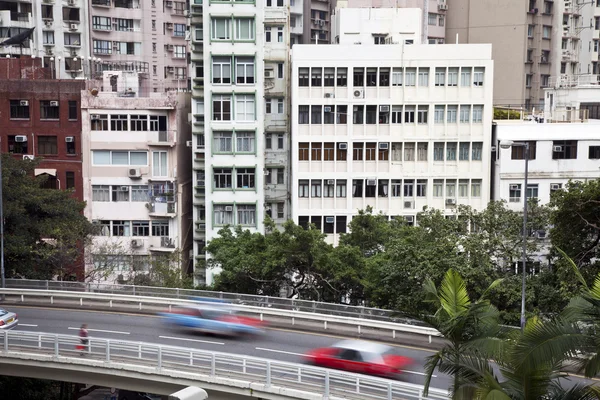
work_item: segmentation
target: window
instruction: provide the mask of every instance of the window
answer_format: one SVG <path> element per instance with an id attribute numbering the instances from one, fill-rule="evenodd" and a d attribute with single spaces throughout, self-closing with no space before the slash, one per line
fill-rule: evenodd
<path id="1" fill-rule="evenodd" d="M 472 145 L 472 161 L 481 161 L 482 159 L 483 142 L 473 142 Z"/>
<path id="2" fill-rule="evenodd" d="M 471 72 L 472 68 L 468 67 L 462 67 L 461 70 L 461 86 L 471 86 Z"/>
<path id="3" fill-rule="evenodd" d="M 528 199 L 534 198 L 538 198 L 538 194 L 539 186 L 538 184 L 528 184 L 527 187 L 526 195 Z"/>
<path id="4" fill-rule="evenodd" d="M 450 67 L 452 68 L 448 68 L 447 85 L 448 86 L 458 86 L 458 82 L 459 68 L 457 67 Z"/>
<path id="5" fill-rule="evenodd" d="M 70 138 L 70 141 L 65 141 L 66 147 L 66 154 L 72 155 L 76 154 L 76 148 L 75 137 L 67 137 Z"/>
<path id="6" fill-rule="evenodd" d="M 550 26 L 545 25 L 544 27 L 543 25 L 543 33 L 542 35 L 543 39 L 550 39 L 551 37 L 552 27 Z"/>
<path id="7" fill-rule="evenodd" d="M 284 184 L 284 168 L 277 168 L 276 171 L 277 180 L 277 184 Z"/>
<path id="8" fill-rule="evenodd" d="M 325 87 L 331 87 L 335 86 L 335 70 L 334 66 L 329 68 L 324 68 L 324 78 L 323 82 Z"/>
<path id="9" fill-rule="evenodd" d="M 132 236 L 138 236 L 142 237 L 146 236 L 150 236 L 150 225 L 149 221 L 132 221 Z"/>
<path id="10" fill-rule="evenodd" d="M 130 221 L 126 221 L 116 220 L 112 222 L 112 236 L 130 236 Z"/>
<path id="11" fill-rule="evenodd" d="M 384 87 L 388 87 L 390 84 L 390 69 L 388 68 L 379 68 L 379 86 Z"/>
<path id="12" fill-rule="evenodd" d="M 334 196 L 335 190 L 334 181 L 332 180 L 325 180 L 323 183 L 323 197 L 326 198 L 333 198 Z"/>
<path id="13" fill-rule="evenodd" d="M 357 87 L 361 87 L 364 86 L 364 68 L 354 68 L 353 73 L 353 86 Z"/>
<path id="14" fill-rule="evenodd" d="M 77 120 L 78 118 L 78 110 L 77 101 L 73 100 L 69 100 L 68 103 L 68 119 L 71 120 Z"/>
<path id="15" fill-rule="evenodd" d="M 324 124 L 334 124 L 335 120 L 335 106 L 331 105 L 333 106 L 324 106 L 323 111 L 324 109 L 324 115 L 323 120 Z"/>
<path id="16" fill-rule="evenodd" d="M 213 18 L 211 22 L 211 40 L 231 40 L 231 20 L 224 18 Z"/>
<path id="17" fill-rule="evenodd" d="M 444 123 L 445 106 L 443 105 L 435 105 L 434 112 L 434 122 L 437 123 Z"/>
<path id="18" fill-rule="evenodd" d="M 186 58 L 186 46 L 180 45 L 176 45 L 174 46 L 174 50 L 173 57 L 176 58 Z M 134 54 L 129 52 L 128 52 L 127 54 Z"/>
<path id="19" fill-rule="evenodd" d="M 212 80 L 213 84 L 231 84 L 231 57 L 224 57 L 214 56 L 212 60 Z"/>
<path id="20" fill-rule="evenodd" d="M 417 160 L 420 161 L 427 161 L 428 157 L 428 143 L 426 142 L 419 142 L 417 145 Z"/>
<path id="21" fill-rule="evenodd" d="M 299 105 L 298 122 L 300 124 L 308 124 L 309 122 L 309 111 L 310 109 L 308 105 Z"/>
<path id="22" fill-rule="evenodd" d="M 318 87 L 322 86 L 322 68 L 311 68 L 311 86 L 316 87 Z"/>
<path id="23" fill-rule="evenodd" d="M 52 120 L 58 120 L 60 116 L 59 111 L 58 101 L 40 100 L 40 119 L 45 120 L 51 119 Z"/>
<path id="24" fill-rule="evenodd" d="M 283 43 L 283 27 L 278 27 L 277 36 L 277 40 L 279 43 Z"/>
<path id="25" fill-rule="evenodd" d="M 405 105 L 404 108 L 404 123 L 414 123 L 415 121 L 415 106 L 413 105 Z"/>
<path id="26" fill-rule="evenodd" d="M 311 124 L 321 124 L 322 122 L 322 106 L 318 105 L 314 105 L 312 106 L 311 107 Z"/>
<path id="27" fill-rule="evenodd" d="M 345 147 L 344 149 L 340 148 L 340 143 L 338 143 L 337 146 L 337 151 L 336 158 L 337 156 L 337 161 L 346 161 L 347 159 L 347 150 Z M 347 145 L 347 143 L 344 143 L 344 145 Z"/>
<path id="28" fill-rule="evenodd" d="M 384 180 L 380 179 L 379 179 L 377 183 L 377 196 L 380 197 L 388 197 L 389 185 L 389 180 L 385 179 Z"/>
<path id="29" fill-rule="evenodd" d="M 403 196 L 406 197 L 414 197 L 414 180 L 404 180 L 403 191 Z"/>
<path id="30" fill-rule="evenodd" d="M 404 82 L 406 86 L 415 86 L 416 84 L 416 68 L 406 68 L 405 75 L 405 82 Z"/>
<path id="31" fill-rule="evenodd" d="M 418 69 L 418 85 L 421 87 L 425 87 L 429 86 L 429 68 L 424 68 L 422 67 Z"/>
<path id="32" fill-rule="evenodd" d="M 272 27 L 265 27 L 265 42 L 269 43 L 270 42 L 272 41 L 271 28 Z"/>
<path id="33" fill-rule="evenodd" d="M 392 179 L 391 182 L 391 190 L 392 188 L 391 195 L 393 197 L 401 197 L 402 195 L 402 180 L 400 179 Z"/>
<path id="34" fill-rule="evenodd" d="M 476 67 L 474 68 L 473 77 L 473 85 L 476 86 L 483 86 L 484 76 L 484 68 L 482 67 Z"/>
<path id="35" fill-rule="evenodd" d="M 151 224 L 152 232 L 152 236 L 157 236 L 168 237 L 169 235 L 169 222 L 167 221 L 152 221 L 152 226 Z"/>
<path id="36" fill-rule="evenodd" d="M 43 44 L 46 45 L 50 45 L 55 44 L 54 31 L 43 31 Z"/>
<path id="37" fill-rule="evenodd" d="M 147 152 L 143 151 L 117 151 L 95 150 L 92 153 L 93 165 L 139 165 L 143 166 L 148 165 L 147 158 Z"/>
<path id="38" fill-rule="evenodd" d="M 419 179 L 417 180 L 416 189 L 416 197 L 426 197 L 427 181 L 426 179 Z"/>
<path id="39" fill-rule="evenodd" d="M 309 181 L 307 180 L 299 180 L 298 191 L 298 197 L 303 198 L 308 198 L 309 196 Z"/>
<path id="40" fill-rule="evenodd" d="M 28 101 L 20 100 L 10 100 L 10 119 L 30 119 L 29 103 Z"/>
<path id="41" fill-rule="evenodd" d="M 109 202 L 110 200 L 110 186 L 108 185 L 92 185 L 92 201 Z"/>
<path id="42" fill-rule="evenodd" d="M 176 24 L 178 23 L 174 24 L 173 35 L 175 37 L 185 37 L 186 29 L 186 25 L 184 24 Z"/>
<path id="43" fill-rule="evenodd" d="M 401 162 L 402 160 L 402 143 L 392 143 L 392 152 L 391 150 L 392 156 L 392 161 L 397 161 Z"/>
<path id="44" fill-rule="evenodd" d="M 509 202 L 520 202 L 521 194 L 521 184 L 510 184 L 509 187 Z"/>
<path id="45" fill-rule="evenodd" d="M 344 198 L 347 197 L 347 181 L 338 179 L 337 181 L 336 179 L 336 197 L 340 198 Z"/>
<path id="46" fill-rule="evenodd" d="M 482 122 L 483 112 L 483 105 L 474 105 L 473 107 L 472 122 L 475 123 L 480 123 Z"/>
<path id="47" fill-rule="evenodd" d="M 400 105 L 393 105 L 391 109 L 391 119 L 392 123 L 396 124 L 400 124 L 402 121 L 402 106 Z"/>
<path id="48" fill-rule="evenodd" d="M 392 86 L 402 86 L 403 82 L 403 75 L 402 68 L 393 68 L 392 71 Z"/>
<path id="49" fill-rule="evenodd" d="M 282 63 L 278 63 L 277 66 L 277 78 L 279 79 L 283 79 L 284 77 L 284 64 Z"/>
<path id="50" fill-rule="evenodd" d="M 446 144 L 446 160 L 449 161 L 456 161 L 456 157 L 457 143 L 454 142 L 450 142 Z"/>
<path id="51" fill-rule="evenodd" d="M 434 179 L 433 182 L 433 197 L 434 197 L 438 198 L 443 197 L 443 180 L 441 179 Z"/>
<path id="52" fill-rule="evenodd" d="M 231 121 L 231 95 L 213 95 L 213 121 Z"/>
<path id="53" fill-rule="evenodd" d="M 459 145 L 459 160 L 462 161 L 469 161 L 470 143 L 468 142 L 461 142 Z"/>
<path id="54" fill-rule="evenodd" d="M 255 98 L 254 94 L 240 94 L 236 96 L 236 121 L 255 121 Z"/>
<path id="55" fill-rule="evenodd" d="M 167 160 L 167 151 L 154 151 L 153 154 L 153 176 L 157 177 L 158 176 L 164 177 L 168 176 L 167 169 L 168 169 Z"/>
<path id="56" fill-rule="evenodd" d="M 446 69 L 442 67 L 442 68 L 436 68 L 435 71 L 435 86 L 445 86 L 446 73 Z"/>
<path id="57" fill-rule="evenodd" d="M 66 171 L 66 188 L 69 189 L 75 188 L 75 173 L 71 171 Z"/>
<path id="58" fill-rule="evenodd" d="M 352 197 L 356 198 L 360 198 L 363 197 L 363 186 L 364 180 L 362 179 L 353 179 L 352 196 Z"/>
<path id="59" fill-rule="evenodd" d="M 311 197 L 316 198 L 320 198 L 321 196 L 322 181 L 320 179 L 318 180 L 311 180 Z"/>
<path id="60" fill-rule="evenodd" d="M 434 145 L 434 161 L 443 161 L 444 159 L 444 147 L 445 147 L 443 142 L 435 142 Z"/>
<path id="61" fill-rule="evenodd" d="M 355 142 L 354 144 L 353 142 L 353 160 L 356 161 L 362 161 L 363 159 L 363 155 L 364 143 L 359 142 Z"/>
<path id="62" fill-rule="evenodd" d="M 336 123 L 339 124 L 347 124 L 348 109 L 348 105 L 337 105 L 335 109 L 336 111 Z"/>
<path id="63" fill-rule="evenodd" d="M 233 209 L 233 205 L 228 205 L 221 204 L 213 206 L 213 221 L 214 225 L 229 225 L 234 223 Z"/>
<path id="64" fill-rule="evenodd" d="M 114 131 L 127 131 L 128 129 L 128 116 L 126 115 L 112 115 L 110 116 L 110 120 L 111 130 Z"/>
<path id="65" fill-rule="evenodd" d="M 376 124 L 377 122 L 377 106 L 375 105 L 367 105 L 366 108 L 366 124 Z"/>
<path id="66" fill-rule="evenodd" d="M 214 189 L 230 189 L 233 187 L 232 180 L 232 168 L 214 168 L 213 172 L 214 184 Z"/>
<path id="67" fill-rule="evenodd" d="M 335 161 L 335 143 L 324 143 L 323 146 L 323 160 L 326 161 Z"/>
<path id="68" fill-rule="evenodd" d="M 130 127 L 132 131 L 140 131 L 144 132 L 148 130 L 148 116 L 146 115 L 130 115 L 130 120 L 131 125 Z"/>
<path id="69" fill-rule="evenodd" d="M 481 197 L 481 191 L 482 181 L 480 180 L 472 180 L 471 183 L 471 197 L 473 197 L 477 198 Z"/>
<path id="70" fill-rule="evenodd" d="M 375 67 L 368 67 L 366 71 L 366 85 L 370 87 L 378 86 L 377 85 L 377 68 Z"/>
<path id="71" fill-rule="evenodd" d="M 451 198 L 455 198 L 456 196 L 456 181 L 454 180 L 448 180 L 446 183 L 446 197 Z"/>
<path id="72" fill-rule="evenodd" d="M 525 146 L 517 146 L 513 145 L 512 147 L 511 145 L 511 159 L 514 160 L 524 160 L 525 158 Z M 533 161 L 536 157 L 536 141 L 528 141 L 529 147 L 529 159 Z"/>
<path id="73" fill-rule="evenodd" d="M 256 205 L 252 204 L 239 204 L 236 206 L 237 212 L 237 224 L 241 225 L 250 226 L 256 226 Z"/>
<path id="74" fill-rule="evenodd" d="M 134 185 L 132 186 L 131 187 L 131 201 L 134 202 L 149 202 L 148 185 Z"/>
<path id="75" fill-rule="evenodd" d="M 428 13 L 428 25 L 432 26 L 436 26 L 437 24 L 437 14 Z"/>
<path id="76" fill-rule="evenodd" d="M 236 185 L 238 189 L 255 189 L 255 168 L 236 168 Z"/>
<path id="77" fill-rule="evenodd" d="M 541 79 L 540 86 L 543 87 L 549 87 L 550 83 L 550 75 L 544 74 L 541 75 Z"/>
<path id="78" fill-rule="evenodd" d="M 299 143 L 299 161 L 308 161 L 310 160 L 309 155 L 309 143 Z"/>
<path id="79" fill-rule="evenodd" d="M 533 38 L 534 34 L 534 31 L 535 25 L 529 24 L 528 27 L 528 36 L 529 38 Z"/>
<path id="80" fill-rule="evenodd" d="M 311 143 L 311 160 L 314 161 L 321 161 L 322 157 L 322 143 L 318 142 L 320 143 Z"/>
<path id="81" fill-rule="evenodd" d="M 469 193 L 468 191 L 469 185 L 469 181 L 467 180 L 461 179 L 460 181 L 459 179 L 458 190 L 458 197 L 463 198 L 464 198 L 468 197 Z"/>
<path id="82" fill-rule="evenodd" d="M 461 105 L 460 108 L 460 120 L 459 118 L 460 123 L 469 123 L 470 121 L 471 107 L 470 105 Z"/>
<path id="83" fill-rule="evenodd" d="M 589 146 L 589 159 L 600 159 L 600 146 Z"/>
<path id="84" fill-rule="evenodd" d="M 279 150 L 283 150 L 284 148 L 284 135 L 285 134 L 281 133 L 277 135 L 277 147 Z"/>
<path id="85" fill-rule="evenodd" d="M 447 123 L 456 123 L 457 121 L 457 116 L 458 106 L 456 105 L 448 105 L 447 108 Z"/>
<path id="86" fill-rule="evenodd" d="M 255 32 L 254 19 L 250 18 L 237 18 L 234 20 L 235 24 L 235 39 L 237 40 L 250 41 L 254 40 Z"/>
<path id="87" fill-rule="evenodd" d="M 255 132 L 236 132 L 236 151 L 239 153 L 255 153 Z"/>
<path id="88" fill-rule="evenodd" d="M 368 161 L 375 161 L 376 159 L 376 153 L 377 143 L 366 143 L 365 150 L 365 160 Z"/>
<path id="89" fill-rule="evenodd" d="M 41 155 L 58 155 L 57 142 L 57 136 L 37 136 L 37 141 L 38 147 L 37 152 Z"/>
<path id="90" fill-rule="evenodd" d="M 345 68 L 337 68 L 337 86 L 340 87 L 347 87 L 347 68 L 343 67 Z"/>
<path id="91" fill-rule="evenodd" d="M 233 151 L 232 144 L 233 136 L 232 132 L 213 132 L 213 151 L 216 153 L 230 153 Z"/>
<path id="92" fill-rule="evenodd" d="M 298 73 L 298 85 L 301 87 L 308 87 L 309 85 L 309 68 L 299 68 Z"/>
<path id="93" fill-rule="evenodd" d="M 380 143 L 379 146 L 378 157 L 379 161 L 388 161 L 389 159 L 389 143 Z M 388 145 L 384 148 L 380 147 L 383 145 Z"/>
<path id="94" fill-rule="evenodd" d="M 577 159 L 577 141 L 573 140 L 565 140 L 563 141 L 553 141 L 553 150 L 552 159 Z"/>
<path id="95" fill-rule="evenodd" d="M 415 161 L 415 143 L 404 143 L 404 161 Z"/>

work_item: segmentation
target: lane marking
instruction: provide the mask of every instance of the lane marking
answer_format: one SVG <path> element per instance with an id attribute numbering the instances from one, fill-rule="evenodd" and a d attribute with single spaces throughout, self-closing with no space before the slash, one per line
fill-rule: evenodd
<path id="1" fill-rule="evenodd" d="M 406 370 L 400 370 L 404 373 L 408 373 L 418 375 L 425 376 L 426 374 L 426 373 L 414 371 Z M 432 377 L 436 378 L 439 376 L 435 375 L 432 375 Z"/>
<path id="2" fill-rule="evenodd" d="M 165 339 L 176 340 L 188 341 L 202 343 L 212 344 L 221 345 L 225 345 L 225 343 L 223 342 L 218 342 L 202 340 L 178 337 L 163 336 L 159 336 L 159 338 Z"/>
<path id="3" fill-rule="evenodd" d="M 285 354 L 300 356 L 305 356 L 304 354 L 286 351 L 280 350 L 271 349 L 265 348 L 257 347 L 254 349 L 258 350 L 270 352 Z"/>
<path id="4" fill-rule="evenodd" d="M 93 329 L 88 329 L 89 332 L 95 332 L 108 333 L 119 334 L 128 335 L 132 334 L 130 332 L 116 331 L 107 330 Z M 80 330 L 80 328 L 74 327 L 70 327 L 67 329 L 72 330 Z"/>
<path id="5" fill-rule="evenodd" d="M 19 323 L 18 326 L 31 327 L 38 327 L 38 325 L 32 324 L 25 324 Z"/>

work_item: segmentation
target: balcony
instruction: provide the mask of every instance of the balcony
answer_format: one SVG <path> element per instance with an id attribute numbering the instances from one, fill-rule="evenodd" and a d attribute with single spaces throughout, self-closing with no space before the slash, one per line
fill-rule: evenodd
<path id="1" fill-rule="evenodd" d="M 285 25 L 287 22 L 287 12 L 285 9 L 277 8 L 264 8 L 264 25 Z"/>
<path id="2" fill-rule="evenodd" d="M 0 26 L 4 27 L 27 28 L 31 27 L 31 13 L 21 13 L 8 10 L 2 10 L 0 13 Z"/>
<path id="3" fill-rule="evenodd" d="M 169 237 L 160 237 L 160 242 L 156 242 L 156 244 L 151 244 L 149 248 L 150 251 L 161 252 L 171 253 L 175 252 L 176 248 L 175 241 L 173 238 Z"/>
<path id="4" fill-rule="evenodd" d="M 170 137 L 169 131 L 160 131 L 156 132 L 149 132 L 150 136 L 148 143 L 149 146 L 160 146 L 173 147 L 175 143 L 174 142 L 172 137 Z"/>

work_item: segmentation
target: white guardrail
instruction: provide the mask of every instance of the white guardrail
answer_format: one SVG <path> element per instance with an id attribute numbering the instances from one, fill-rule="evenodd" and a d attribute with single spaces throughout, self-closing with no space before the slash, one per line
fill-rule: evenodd
<path id="1" fill-rule="evenodd" d="M 423 397 L 423 387 L 408 383 L 325 369 L 307 365 L 282 362 L 254 357 L 138 342 L 95 338 L 89 338 L 89 344 L 83 353 L 75 348 L 80 342 L 78 336 L 20 331 L 0 332 L 0 357 L 6 358 L 79 365 L 89 367 L 118 370 L 122 377 L 124 371 L 149 374 L 167 379 L 191 379 L 199 382 L 198 386 L 202 387 L 202 382 L 213 385 L 218 384 L 219 390 L 224 392 L 237 390 L 241 386 L 256 392 L 280 394 L 287 398 L 307 399 L 311 398 L 360 400 L 397 399 L 439 400 L 448 398 L 448 392 L 431 388 L 427 397 Z"/>
<path id="2" fill-rule="evenodd" d="M 432 328 L 386 321 L 357 318 L 310 312 L 235 304 L 234 308 L 241 312 L 258 315 L 262 321 L 265 316 L 284 318 L 289 318 L 294 326 L 297 320 L 320 321 L 326 331 L 328 323 L 353 327 L 361 334 L 361 328 L 371 328 L 391 332 L 391 336 L 395 339 L 397 332 L 401 332 L 427 336 L 431 344 L 432 336 L 440 336 L 439 332 Z M 66 299 L 77 300 L 80 306 L 84 306 L 84 300 L 95 305 L 102 304 L 110 308 L 116 303 L 136 304 L 139 311 L 143 310 L 143 306 L 161 306 L 168 307 L 170 311 L 173 306 L 198 303 L 197 301 L 180 298 L 165 298 L 123 294 L 67 291 L 6 288 L 0 289 L 0 293 L 12 296 L 20 297 L 21 302 L 25 302 L 26 297 L 48 297 L 52 305 L 55 299 Z"/>

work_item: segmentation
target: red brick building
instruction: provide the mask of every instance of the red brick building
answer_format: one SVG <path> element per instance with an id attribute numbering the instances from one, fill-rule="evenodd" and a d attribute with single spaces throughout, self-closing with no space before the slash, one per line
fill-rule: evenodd
<path id="1" fill-rule="evenodd" d="M 82 160 L 81 147 L 81 91 L 86 88 L 83 80 L 49 80 L 50 72 L 47 68 L 42 68 L 40 59 L 23 58 L 0 59 L 0 128 L 0 151 L 13 153 L 17 157 L 31 157 L 42 160 L 35 174 L 49 174 L 48 186 L 60 189 L 73 188 L 78 199 L 83 200 Z"/>

